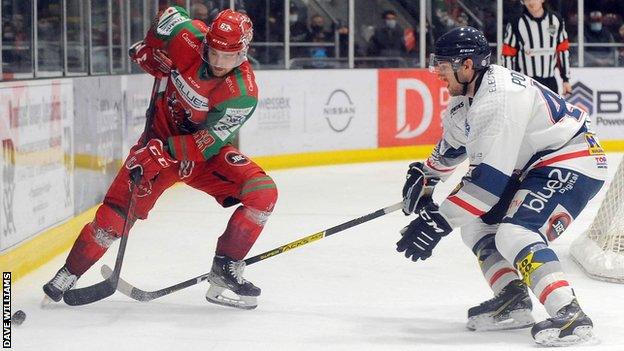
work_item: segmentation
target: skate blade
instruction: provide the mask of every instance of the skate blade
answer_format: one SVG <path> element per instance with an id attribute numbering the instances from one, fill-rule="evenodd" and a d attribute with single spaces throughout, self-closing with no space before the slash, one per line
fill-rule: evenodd
<path id="1" fill-rule="evenodd" d="M 255 309 L 257 306 L 257 298 L 252 296 L 244 296 L 236 295 L 240 298 L 237 299 L 231 298 L 223 295 L 226 289 L 222 287 L 214 285 L 211 285 L 206 295 L 206 300 L 212 303 L 224 306 L 247 310 Z"/>
<path id="2" fill-rule="evenodd" d="M 470 330 L 480 332 L 486 331 L 509 330 L 520 329 L 530 327 L 535 323 L 530 310 L 523 309 L 525 310 L 517 310 L 509 313 L 509 317 L 503 320 L 499 320 L 489 315 L 481 315 L 469 318 L 467 324 L 467 328 Z"/>
<path id="3" fill-rule="evenodd" d="M 579 326 L 574 329 L 573 333 L 562 338 L 559 337 L 561 330 L 557 328 L 552 328 L 543 330 L 537 333 L 534 337 L 535 342 L 541 345 L 551 347 L 563 347 L 583 343 L 596 343 L 598 340 L 593 335 L 592 331 L 593 327 L 591 326 Z"/>
<path id="4" fill-rule="evenodd" d="M 40 303 L 40 308 L 45 309 L 50 307 L 54 304 L 57 303 L 48 296 L 44 294 L 44 296 L 41 302 Z"/>

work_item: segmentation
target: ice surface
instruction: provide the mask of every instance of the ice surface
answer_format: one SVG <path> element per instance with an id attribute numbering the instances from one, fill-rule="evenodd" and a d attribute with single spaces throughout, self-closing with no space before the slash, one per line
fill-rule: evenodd
<path id="1" fill-rule="evenodd" d="M 476 333 L 465 329 L 466 309 L 492 296 L 474 257 L 456 232 L 443 240 L 428 261 L 413 263 L 394 251 L 399 231 L 410 219 L 396 212 L 248 267 L 245 276 L 263 289 L 258 308 L 252 311 L 235 310 L 210 304 L 203 299 L 208 286 L 204 283 L 148 303 L 136 302 L 118 293 L 107 299 L 87 306 L 74 307 L 58 304 L 41 310 L 42 286 L 64 262 L 65 253 L 15 284 L 13 290 L 13 310 L 22 309 L 29 315 L 23 326 L 13 328 L 13 350 L 81 350 L 461 350 L 528 350 L 536 348 L 528 330 Z M 397 202 L 409 161 L 309 168 L 270 172 L 278 184 L 280 197 L 273 215 L 250 255 L 256 254 Z M 122 275 L 141 289 L 155 290 L 209 271 L 217 238 L 223 230 L 233 209 L 223 209 L 209 196 L 182 185 L 173 188 L 164 194 L 146 221 L 136 224 L 129 239 Z M 582 346 L 597 350 L 624 350 L 624 286 L 591 280 L 572 262 L 568 252 L 568 245 L 591 221 L 599 203 L 596 198 L 570 229 L 552 245 L 560 258 L 582 306 L 594 321 L 599 344 Z M 113 266 L 118 247 L 115 243 L 101 261 L 79 280 L 78 285 L 85 286 L 100 281 L 99 269 L 103 262 Z M 546 318 L 545 310 L 540 305 L 533 311 L 537 321 Z M 620 156 L 611 157 L 613 169 Z"/>

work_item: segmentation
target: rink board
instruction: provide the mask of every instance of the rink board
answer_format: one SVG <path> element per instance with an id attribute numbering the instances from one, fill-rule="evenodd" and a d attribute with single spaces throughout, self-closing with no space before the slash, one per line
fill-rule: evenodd
<path id="1" fill-rule="evenodd" d="M 83 224 L 91 218 L 94 208 L 101 200 L 123 159 L 142 131 L 152 78 L 145 75 L 105 76 L 0 83 L 0 138 L 2 142 L 0 195 L 0 267 L 11 272 L 15 281 L 69 247 Z M 440 113 L 448 101 L 448 92 L 425 70 L 349 70 L 258 71 L 257 76 L 260 94 L 258 107 L 252 118 L 241 130 L 239 148 L 267 170 L 320 165 L 403 159 L 419 159 L 427 156 L 441 132 Z M 611 78 L 624 75 L 623 69 L 576 69 L 572 73 L 574 91 L 569 100 L 591 113 L 593 124 L 607 151 L 624 151 L 623 105 L 624 81 Z"/>

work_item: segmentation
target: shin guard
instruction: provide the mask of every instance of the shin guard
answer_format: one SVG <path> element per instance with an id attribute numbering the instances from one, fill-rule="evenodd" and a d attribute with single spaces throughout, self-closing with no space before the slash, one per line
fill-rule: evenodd
<path id="1" fill-rule="evenodd" d="M 517 256 L 515 263 L 518 269 L 522 273 L 524 283 L 529 286 L 535 295 L 544 306 L 549 314 L 553 316 L 563 307 L 571 303 L 574 298 L 574 294 L 563 272 L 558 258 L 553 250 L 543 243 L 535 243 L 524 248 Z"/>
<path id="2" fill-rule="evenodd" d="M 125 219 L 118 213 L 108 205 L 102 204 L 98 209 L 94 220 L 84 226 L 73 246 L 66 260 L 66 266 L 71 273 L 80 276 L 102 257 L 113 242 L 121 236 Z"/>
<path id="3" fill-rule="evenodd" d="M 500 254 L 496 248 L 495 241 L 495 234 L 487 234 L 477 242 L 473 248 L 473 252 L 477 257 L 480 267 L 485 278 L 494 293 L 497 294 L 506 286 L 513 281 L 519 279 L 519 275 L 512 265 Z"/>
<path id="4" fill-rule="evenodd" d="M 228 256 L 235 260 L 242 260 L 251 248 L 260 234 L 271 212 L 260 211 L 242 206 L 239 206 L 230 219 L 225 231 L 219 238 L 217 245 L 216 254 L 221 255 Z"/>

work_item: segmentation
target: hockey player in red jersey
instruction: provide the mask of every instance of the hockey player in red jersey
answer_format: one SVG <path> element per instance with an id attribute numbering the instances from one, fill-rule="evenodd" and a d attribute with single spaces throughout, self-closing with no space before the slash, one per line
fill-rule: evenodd
<path id="1" fill-rule="evenodd" d="M 72 248 L 63 267 L 42 289 L 49 299 L 59 302 L 66 290 L 71 289 L 79 277 L 101 258 L 113 241 L 124 235 L 123 228 L 127 216 L 130 226 L 138 219 L 146 219 L 151 208 L 162 193 L 176 182 L 181 181 L 214 197 L 221 206 L 228 207 L 240 204 L 231 217 L 225 230 L 218 240 L 209 281 L 211 285 L 206 297 L 211 302 L 243 308 L 255 308 L 260 289 L 243 278 L 244 258 L 258 237 L 272 211 L 277 199 L 277 190 L 274 182 L 261 168 L 230 144 L 240 128 L 252 114 L 257 104 L 258 91 L 253 71 L 246 58 L 246 53 L 253 34 L 252 23 L 246 15 L 229 9 L 222 11 L 208 27 L 201 21 L 191 20 L 183 8 L 174 6 L 167 9 L 157 17 L 144 40 L 130 47 L 130 58 L 152 76 L 168 79 L 165 91 L 157 97 L 153 124 L 146 133 L 150 137 L 146 145 L 139 143 L 132 148 L 124 164 L 109 189 L 93 220 L 83 228 Z M 137 168 L 141 169 L 142 179 L 137 188 L 134 212 L 128 214 L 130 171 Z M 222 293 L 226 288 L 238 295 L 238 299 L 224 297 Z"/>

